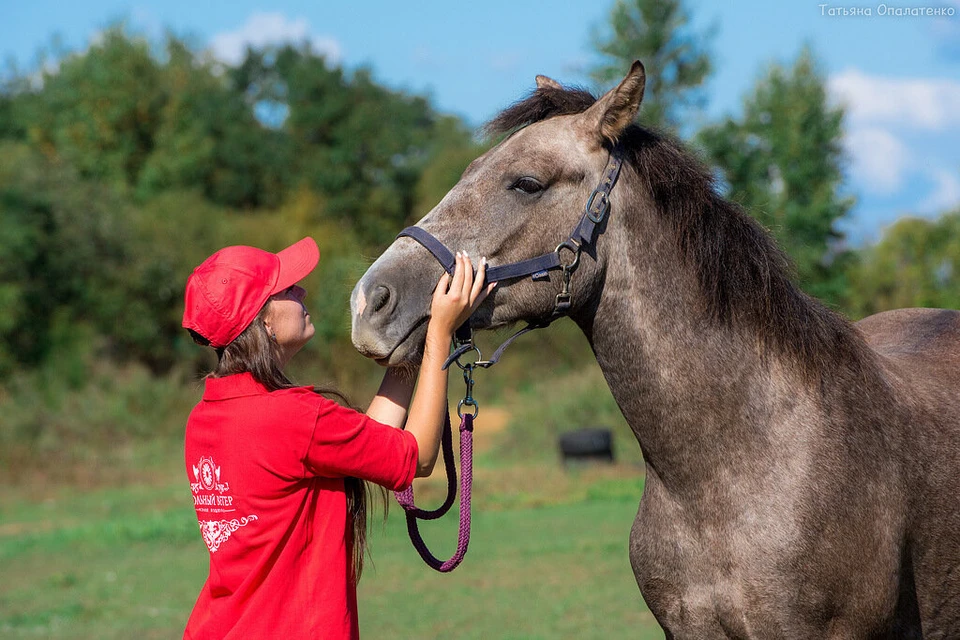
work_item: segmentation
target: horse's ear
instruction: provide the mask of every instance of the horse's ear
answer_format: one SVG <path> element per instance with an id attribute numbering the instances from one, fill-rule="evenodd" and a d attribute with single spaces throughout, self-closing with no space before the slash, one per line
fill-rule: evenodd
<path id="1" fill-rule="evenodd" d="M 598 134 L 600 141 L 605 140 L 615 143 L 623 131 L 633 120 L 638 112 L 645 88 L 645 70 L 643 64 L 636 59 L 628 73 L 618 86 L 611 90 L 603 96 L 584 113 L 583 117 L 587 127 Z"/>
<path id="2" fill-rule="evenodd" d="M 561 90 L 563 89 L 562 85 L 553 79 L 543 75 L 537 75 L 535 79 L 538 89 L 545 89 L 545 88 Z"/>

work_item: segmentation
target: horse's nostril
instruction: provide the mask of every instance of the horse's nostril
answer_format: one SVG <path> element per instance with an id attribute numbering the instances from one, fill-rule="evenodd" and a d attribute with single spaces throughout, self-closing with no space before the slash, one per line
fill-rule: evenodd
<path id="1" fill-rule="evenodd" d="M 369 304 L 372 313 L 377 313 L 386 306 L 390 299 L 390 288 L 380 285 L 373 290 Z"/>

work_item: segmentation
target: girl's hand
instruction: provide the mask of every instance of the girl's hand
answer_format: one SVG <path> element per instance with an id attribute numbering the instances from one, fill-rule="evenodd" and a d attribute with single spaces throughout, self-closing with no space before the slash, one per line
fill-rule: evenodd
<path id="1" fill-rule="evenodd" d="M 453 277 L 444 272 L 434 292 L 431 307 L 431 318 L 427 333 L 438 332 L 446 340 L 467 319 L 493 289 L 497 283 L 491 283 L 485 287 L 486 259 L 482 258 L 475 278 L 471 261 L 466 252 L 457 252 Z"/>

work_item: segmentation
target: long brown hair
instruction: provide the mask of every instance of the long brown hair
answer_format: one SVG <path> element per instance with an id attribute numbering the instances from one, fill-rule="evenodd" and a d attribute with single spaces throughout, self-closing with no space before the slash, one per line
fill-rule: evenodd
<path id="1" fill-rule="evenodd" d="M 218 378 L 248 372 L 270 392 L 298 386 L 283 373 L 280 346 L 269 335 L 263 320 L 269 307 L 269 301 L 250 325 L 225 348 L 217 349 L 218 365 L 208 377 Z M 352 527 L 347 529 L 348 546 L 351 550 L 353 574 L 356 582 L 360 579 L 368 546 L 367 530 L 369 494 L 377 493 L 381 495 L 386 520 L 388 505 L 386 489 L 366 482 L 358 478 L 346 477 L 344 481 L 348 513 Z M 335 399 L 345 406 L 353 407 L 346 397 L 335 389 L 313 387 L 314 392 Z M 191 334 L 196 342 L 207 346 L 210 342 L 192 330 Z"/>

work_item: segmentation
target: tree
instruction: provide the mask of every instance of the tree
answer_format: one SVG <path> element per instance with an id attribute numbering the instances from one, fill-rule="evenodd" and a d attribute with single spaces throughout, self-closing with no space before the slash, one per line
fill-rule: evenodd
<path id="1" fill-rule="evenodd" d="M 773 64 L 758 81 L 744 101 L 743 114 L 739 119 L 730 117 L 701 131 L 698 139 L 710 160 L 721 170 L 728 188 L 728 196 L 742 205 L 771 231 L 794 262 L 800 285 L 813 295 L 835 304 L 840 303 L 847 289 L 845 277 L 846 266 L 852 255 L 843 245 L 844 236 L 837 226 L 854 205 L 854 198 L 842 196 L 842 156 L 843 108 L 828 106 L 824 78 L 810 49 L 805 46 L 790 69 Z"/>
<path id="2" fill-rule="evenodd" d="M 668 130 L 679 130 L 688 111 L 701 109 L 707 101 L 702 86 L 712 71 L 712 63 L 708 48 L 714 32 L 712 28 L 701 34 L 690 30 L 690 17 L 680 0 L 617 0 L 610 12 L 606 30 L 594 30 L 593 45 L 602 60 L 590 72 L 591 78 L 602 87 L 608 87 L 620 80 L 635 59 L 640 59 L 644 63 L 647 75 L 641 118 L 645 125 Z"/>
<path id="3" fill-rule="evenodd" d="M 116 292 L 110 284 L 112 274 L 123 268 L 124 242 L 129 232 L 124 220 L 125 204 L 102 186 L 79 179 L 71 167 L 48 160 L 36 151 L 21 143 L 6 142 L 0 145 L 0 306 L 0 378 L 15 367 L 38 365 L 65 345 L 63 340 L 85 339 L 84 327 L 95 327 L 102 320 L 103 299 Z"/>
<path id="4" fill-rule="evenodd" d="M 476 143 L 462 121 L 452 115 L 439 118 L 434 129 L 433 139 L 427 151 L 428 159 L 423 168 L 416 186 L 413 210 L 407 222 L 412 223 L 430 211 L 460 179 L 464 171 L 472 161 L 487 151 L 492 146 L 492 142 L 481 144 Z"/>
<path id="5" fill-rule="evenodd" d="M 200 59 L 180 40 L 168 38 L 166 49 L 168 61 L 163 65 L 160 83 L 163 97 L 158 126 L 152 138 L 152 148 L 138 180 L 138 192 L 143 198 L 156 195 L 167 189 L 201 189 L 204 195 L 214 203 L 248 209 L 259 206 L 277 206 L 283 197 L 284 166 L 289 164 L 289 147 L 282 133 L 269 128 L 258 121 L 244 88 L 236 85 L 231 76 L 218 73 L 210 61 Z"/>
<path id="6" fill-rule="evenodd" d="M 858 262 L 850 269 L 851 290 L 850 295 L 851 314 L 860 317 L 890 309 L 908 307 L 929 307 L 960 308 L 960 208 L 935 220 L 910 217 L 903 217 L 886 230 L 878 244 L 861 250 Z"/>
<path id="7" fill-rule="evenodd" d="M 342 322 L 352 283 L 363 271 L 364 258 L 445 193 L 476 154 L 468 129 L 454 117 L 437 117 L 427 99 L 379 86 L 365 69 L 348 74 L 305 46 L 251 51 L 239 67 L 222 66 L 170 36 L 162 49 L 119 28 L 113 27 L 85 52 L 66 56 L 38 75 L 40 83 L 18 75 L 0 83 L 0 378 L 13 371 L 49 367 L 57 372 L 66 359 L 77 372 L 93 361 L 138 362 L 161 374 L 196 354 L 180 325 L 183 285 L 192 267 L 219 247 L 242 243 L 276 250 L 308 234 L 317 238 L 327 258 L 314 283 L 334 312 L 318 319 L 318 354 L 331 345 L 349 350 L 349 325 Z"/>
<path id="8" fill-rule="evenodd" d="M 359 69 L 348 75 L 342 68 L 329 65 L 325 58 L 304 45 L 299 47 L 285 46 L 276 50 L 248 51 L 245 61 L 231 72 L 238 87 L 255 103 L 270 105 L 271 109 L 284 114 L 280 129 L 289 141 L 290 159 L 288 186 L 294 193 L 304 187 L 323 196 L 328 214 L 351 226 L 364 244 L 380 245 L 389 241 L 411 216 L 416 196 L 415 189 L 423 169 L 437 150 L 436 140 L 444 134 L 438 127 L 438 118 L 425 98 L 390 90 L 377 84 L 367 69 Z"/>
<path id="9" fill-rule="evenodd" d="M 75 167 L 82 178 L 97 180 L 122 189 L 136 183 L 139 173 L 152 149 L 163 103 L 161 65 L 151 56 L 149 43 L 144 40 L 128 37 L 119 26 L 105 31 L 101 40 L 84 53 L 64 58 L 56 71 L 43 70 L 43 86 L 32 95 L 23 96 L 21 115 L 33 144 L 46 152 L 55 154 Z"/>

